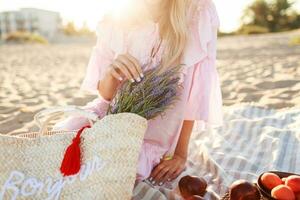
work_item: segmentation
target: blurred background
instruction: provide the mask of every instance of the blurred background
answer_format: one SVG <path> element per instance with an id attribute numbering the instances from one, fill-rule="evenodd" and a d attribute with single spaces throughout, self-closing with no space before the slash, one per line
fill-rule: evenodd
<path id="1" fill-rule="evenodd" d="M 0 0 L 0 132 L 13 134 L 30 130 L 37 130 L 33 120 L 34 113 L 51 106 L 72 104 L 83 105 L 95 97 L 78 90 L 83 78 L 92 48 L 95 43 L 95 30 L 97 23 L 105 13 L 110 12 L 114 9 L 120 9 L 126 4 L 126 0 L 79 0 L 75 1 L 67 0 Z M 244 102 L 254 102 L 273 109 L 284 109 L 300 105 L 300 0 L 233 0 L 229 2 L 222 0 L 215 0 L 221 23 L 218 45 L 218 60 L 217 65 L 221 81 L 224 106 L 232 105 Z"/>

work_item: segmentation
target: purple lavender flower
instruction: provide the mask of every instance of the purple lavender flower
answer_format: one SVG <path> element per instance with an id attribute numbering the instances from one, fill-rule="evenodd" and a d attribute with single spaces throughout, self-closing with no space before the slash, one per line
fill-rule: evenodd
<path id="1" fill-rule="evenodd" d="M 153 85 L 157 85 L 161 82 L 162 78 L 163 77 L 158 76 L 155 76 L 153 79 L 152 85 L 153 83 Z"/>
<path id="2" fill-rule="evenodd" d="M 174 88 L 173 88 L 169 90 L 165 96 L 165 99 L 171 99 L 175 94 L 176 96 L 176 92 Z"/>
<path id="3" fill-rule="evenodd" d="M 179 77 L 177 76 L 179 72 L 178 67 L 174 67 L 167 70 L 165 72 L 159 73 L 157 68 L 153 68 L 144 72 L 145 76 L 140 83 L 136 83 L 126 82 L 118 92 L 114 103 L 111 108 L 111 113 L 128 112 L 135 113 L 140 115 L 148 120 L 153 118 L 160 114 L 163 114 L 166 109 L 177 100 L 179 86 L 178 88 Z"/>
<path id="4" fill-rule="evenodd" d="M 118 109 L 118 104 L 113 104 L 111 108 L 110 109 L 111 114 L 112 113 L 116 113 Z"/>
<path id="5" fill-rule="evenodd" d="M 164 90 L 162 88 L 156 87 L 151 91 L 150 95 L 154 97 L 158 96 L 163 94 Z"/>
<path id="6" fill-rule="evenodd" d="M 145 118 L 152 118 L 150 117 L 156 114 L 156 110 L 152 109 L 154 110 L 150 110 L 145 113 Z"/>

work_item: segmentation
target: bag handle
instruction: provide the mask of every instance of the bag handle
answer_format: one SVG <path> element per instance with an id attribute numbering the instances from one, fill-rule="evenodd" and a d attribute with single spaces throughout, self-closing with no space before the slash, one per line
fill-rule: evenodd
<path id="1" fill-rule="evenodd" d="M 88 119 L 91 126 L 93 125 L 93 121 L 95 121 L 98 119 L 99 119 L 97 114 L 82 109 L 82 108 L 75 106 L 56 106 L 58 107 L 54 107 L 43 110 L 34 115 L 34 120 L 40 129 L 39 134 L 42 135 L 47 131 L 47 127 L 50 121 L 51 121 L 56 118 L 62 114 L 65 114 L 73 116 L 80 116 L 85 117 Z M 46 120 L 43 122 L 41 122 L 41 118 L 46 116 Z"/>

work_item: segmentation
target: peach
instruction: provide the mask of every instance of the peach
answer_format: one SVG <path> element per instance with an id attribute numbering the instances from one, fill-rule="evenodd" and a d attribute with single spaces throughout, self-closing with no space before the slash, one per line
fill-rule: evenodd
<path id="1" fill-rule="evenodd" d="M 282 179 L 281 177 L 282 183 L 283 184 L 285 184 L 287 177 L 283 177 Z"/>
<path id="2" fill-rule="evenodd" d="M 289 176 L 286 181 L 285 184 L 286 185 L 291 188 L 293 192 L 298 193 L 296 192 L 300 192 L 300 176 L 294 175 L 290 176 Z"/>
<path id="3" fill-rule="evenodd" d="M 296 193 L 295 196 L 296 196 L 296 200 L 300 200 L 300 193 Z"/>
<path id="4" fill-rule="evenodd" d="M 294 193 L 288 186 L 284 185 L 280 185 L 276 186 L 276 187 L 272 189 L 271 194 L 272 197 L 279 200 L 295 200 L 295 195 Z"/>
<path id="5" fill-rule="evenodd" d="M 271 190 L 275 187 L 283 183 L 282 182 L 282 181 L 279 176 L 273 173 L 264 173 L 261 178 L 261 181 L 264 186 L 270 190 Z"/>

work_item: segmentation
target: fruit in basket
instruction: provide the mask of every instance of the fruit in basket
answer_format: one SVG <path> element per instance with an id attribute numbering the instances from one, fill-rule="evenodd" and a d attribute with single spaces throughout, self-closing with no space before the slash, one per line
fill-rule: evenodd
<path id="1" fill-rule="evenodd" d="M 294 175 L 287 177 L 285 184 L 286 185 L 291 188 L 293 192 L 298 193 L 296 192 L 300 192 L 300 176 Z"/>
<path id="2" fill-rule="evenodd" d="M 263 184 L 267 189 L 271 190 L 275 187 L 283 183 L 282 182 L 282 181 L 279 176 L 273 173 L 264 173 L 261 178 L 262 185 Z"/>
<path id="3" fill-rule="evenodd" d="M 276 199 L 283 200 L 295 200 L 295 195 L 294 193 L 288 186 L 284 185 L 279 185 L 274 188 L 273 188 L 271 192 L 271 196 Z"/>
<path id="4" fill-rule="evenodd" d="M 282 179 L 281 177 L 282 183 L 283 184 L 285 184 L 287 177 L 283 177 Z"/>
<path id="5" fill-rule="evenodd" d="M 231 200 L 259 200 L 260 198 L 260 194 L 257 188 L 252 184 L 244 180 L 237 180 L 239 181 L 235 181 L 230 187 L 229 191 L 229 195 Z"/>
<path id="6" fill-rule="evenodd" d="M 186 200 L 204 200 L 204 198 L 200 196 L 196 195 L 192 195 L 194 196 L 191 196 L 185 199 Z"/>
<path id="7" fill-rule="evenodd" d="M 183 198 L 185 198 L 185 199 L 194 195 L 204 196 L 204 195 L 206 192 L 207 185 L 206 181 L 202 178 L 194 176 L 190 176 L 188 175 L 181 178 L 178 184 L 180 192 Z"/>
<path id="8" fill-rule="evenodd" d="M 300 200 L 300 193 L 297 193 L 295 194 L 296 200 Z"/>

